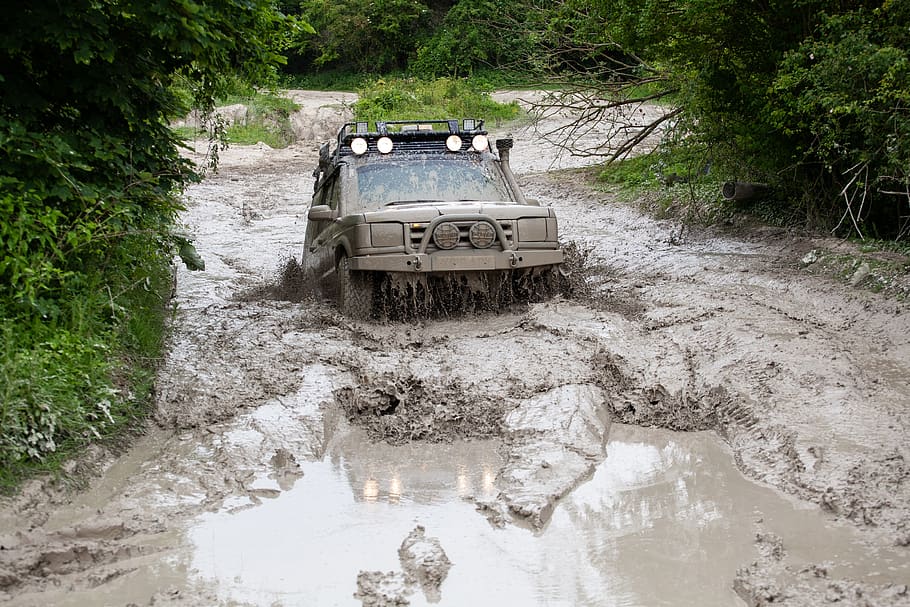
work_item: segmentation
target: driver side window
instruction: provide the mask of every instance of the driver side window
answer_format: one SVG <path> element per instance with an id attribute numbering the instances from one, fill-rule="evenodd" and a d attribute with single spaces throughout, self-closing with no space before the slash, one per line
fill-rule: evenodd
<path id="1" fill-rule="evenodd" d="M 340 193 L 340 189 L 337 184 L 338 171 L 335 171 L 332 175 L 328 176 L 314 194 L 313 199 L 312 206 L 327 205 L 334 210 L 338 208 Z"/>
<path id="2" fill-rule="evenodd" d="M 336 172 L 330 179 L 323 189 L 325 192 L 325 196 L 323 204 L 327 204 L 333 210 L 337 211 L 340 197 L 340 188 L 338 185 L 338 173 Z"/>

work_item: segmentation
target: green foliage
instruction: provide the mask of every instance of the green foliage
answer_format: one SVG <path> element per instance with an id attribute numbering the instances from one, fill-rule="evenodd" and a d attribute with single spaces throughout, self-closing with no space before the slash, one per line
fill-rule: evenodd
<path id="1" fill-rule="evenodd" d="M 663 83 L 683 112 L 674 130 L 677 144 L 702 147 L 716 172 L 726 177 L 770 183 L 777 194 L 778 216 L 800 213 L 805 221 L 838 226 L 863 234 L 910 235 L 907 213 L 910 118 L 910 29 L 910 3 L 894 1 L 776 0 L 769 3 L 745 3 L 732 0 L 644 0 L 561 0 L 542 10 L 535 0 L 521 3 L 534 18 L 526 20 L 528 36 L 538 38 L 537 55 L 528 58 L 552 73 L 568 73 L 565 82 L 594 89 L 604 98 L 612 98 L 617 82 Z"/>
<path id="2" fill-rule="evenodd" d="M 112 371 L 106 341 L 62 330 L 50 331 L 40 326 L 28 333 L 23 333 L 20 326 L 5 319 L 0 326 L 2 345 L 0 356 L 0 418 L 4 430 L 0 437 L 0 469 L 5 470 L 24 460 L 39 459 L 57 451 L 59 444 L 99 435 L 111 421 L 110 411 L 115 395 L 109 383 L 109 377 Z"/>
<path id="3" fill-rule="evenodd" d="M 680 91 L 678 102 L 687 110 L 681 128 L 711 150 L 715 168 L 731 176 L 770 182 L 780 195 L 774 215 L 785 216 L 797 211 L 808 221 L 831 225 L 841 220 L 840 226 L 863 233 L 907 235 L 910 229 L 900 223 L 900 215 L 906 215 L 908 175 L 906 167 L 910 165 L 910 64 L 908 60 L 910 7 L 904 2 L 839 2 L 823 0 L 781 1 L 759 6 L 727 0 L 704 0 L 697 2 L 645 2 L 636 7 L 620 1 L 623 27 L 612 30 L 630 49 L 667 65 Z"/>
<path id="4" fill-rule="evenodd" d="M 292 134 L 287 131 L 280 130 L 272 126 L 260 123 L 258 124 L 237 124 L 230 127 L 226 130 L 226 139 L 228 143 L 242 145 L 254 145 L 261 142 L 273 148 L 283 148 L 290 144 L 292 140 Z"/>
<path id="5" fill-rule="evenodd" d="M 360 99 L 352 106 L 357 120 L 385 120 L 438 119 L 472 117 L 489 121 L 511 120 L 520 116 L 521 111 L 517 103 L 502 104 L 494 101 L 487 92 L 481 90 L 469 80 L 441 78 L 433 81 L 423 81 L 412 79 L 378 80 L 360 92 Z"/>
<path id="6" fill-rule="evenodd" d="M 52 317 L 12 317 L 7 309 L 0 307 L 0 423 L 0 487 L 9 487 L 28 472 L 53 469 L 61 458 L 91 441 L 117 436 L 126 422 L 140 418 L 146 411 L 156 364 L 161 355 L 167 299 L 172 279 L 169 260 L 161 255 L 161 240 L 150 233 L 126 238 L 108 252 L 111 264 L 103 271 L 82 272 L 71 283 L 70 297 L 56 300 L 57 313 Z"/>
<path id="7" fill-rule="evenodd" d="M 656 159 L 651 155 L 630 157 L 612 162 L 604 167 L 599 176 L 600 181 L 629 188 L 654 187 L 659 186 L 658 175 L 656 169 Z"/>
<path id="8" fill-rule="evenodd" d="M 910 200 L 907 194 L 910 176 L 910 36 L 906 26 L 910 10 L 898 3 L 887 3 L 881 8 L 870 11 L 861 9 L 840 15 L 824 16 L 817 35 L 807 39 L 783 58 L 771 90 L 770 119 L 775 128 L 789 139 L 790 162 L 800 165 L 800 175 L 831 199 L 849 202 L 852 219 L 842 224 L 862 235 L 883 225 L 898 226 Z"/>
<path id="9" fill-rule="evenodd" d="M 521 60 L 528 55 L 533 44 L 532 37 L 508 35 L 514 31 L 512 24 L 524 21 L 524 8 L 521 3 L 508 0 L 460 0 L 447 13 L 440 27 L 435 30 L 432 36 L 416 49 L 416 58 L 410 65 L 411 72 L 424 77 L 449 76 L 457 77 L 473 74 L 477 69 L 506 68 L 514 70 L 522 69 Z"/>
<path id="10" fill-rule="evenodd" d="M 290 99 L 278 95 L 255 92 L 248 96 L 233 96 L 223 100 L 224 104 L 240 103 L 247 107 L 247 113 L 245 122 L 241 124 L 234 124 L 227 128 L 226 135 L 228 143 L 243 144 L 255 144 L 262 141 L 273 148 L 283 148 L 293 142 L 294 137 L 290 122 L 290 115 L 300 107 Z"/>
<path id="11" fill-rule="evenodd" d="M 404 67 L 420 41 L 426 34 L 432 16 L 427 4 L 418 0 L 302 0 L 300 4 L 301 16 L 316 30 L 316 35 L 296 48 L 306 67 L 351 69 L 364 73 L 383 73 L 392 69 Z"/>
<path id="12" fill-rule="evenodd" d="M 293 142 L 294 135 L 289 116 L 301 107 L 290 99 L 275 94 L 259 92 L 251 89 L 236 92 L 216 101 L 219 106 L 240 104 L 247 108 L 242 120 L 231 123 L 224 128 L 223 139 L 229 144 L 251 145 L 262 142 L 273 148 L 283 148 Z M 210 128 L 186 126 L 170 127 L 176 136 L 186 140 L 203 139 L 212 139 L 215 135 Z"/>
<path id="13" fill-rule="evenodd" d="M 280 82 L 283 89 L 298 89 L 332 91 L 353 91 L 364 87 L 372 78 L 371 76 L 347 70 L 337 69 L 327 69 L 318 71 L 308 71 L 304 73 L 283 75 Z"/>
<path id="14" fill-rule="evenodd" d="M 217 96 L 230 91 L 237 77 L 257 83 L 273 79 L 281 59 L 277 51 L 306 28 L 274 10 L 269 0 L 151 0 L 77 0 L 65 3 L 30 3 L 8 13 L 0 25 L 0 310 L 2 314 L 2 431 L 0 461 L 5 474 L 16 461 L 22 467 L 51 457 L 58 445 L 76 444 L 117 425 L 119 406 L 131 403 L 129 385 L 116 385 L 127 373 L 122 363 L 160 337 L 161 326 L 148 311 L 161 308 L 162 271 L 174 254 L 173 222 L 180 208 L 178 191 L 197 177 L 192 167 L 178 153 L 179 138 L 167 127 L 168 119 L 185 111 L 190 102 L 209 112 Z"/>

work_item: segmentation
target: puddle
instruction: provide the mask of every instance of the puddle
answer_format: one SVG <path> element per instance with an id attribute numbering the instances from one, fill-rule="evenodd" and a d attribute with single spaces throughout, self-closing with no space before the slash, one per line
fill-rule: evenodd
<path id="1" fill-rule="evenodd" d="M 303 476 L 290 491 L 243 512 L 204 514 L 189 534 L 194 547 L 191 567 L 222 599 L 254 604 L 360 605 L 353 596 L 358 571 L 398 571 L 398 546 L 417 524 L 426 527 L 428 536 L 438 537 L 453 566 L 442 586 L 442 605 L 493 604 L 609 606 L 679 604 L 730 606 L 743 604 L 730 587 L 737 569 L 756 559 L 755 532 L 773 532 L 786 538 L 785 550 L 794 567 L 836 559 L 835 573 L 872 582 L 896 581 L 910 577 L 910 562 L 899 554 L 871 553 L 854 529 L 827 522 L 816 508 L 803 508 L 772 490 L 747 481 L 733 466 L 731 455 L 713 434 L 683 434 L 613 425 L 607 458 L 592 477 L 559 503 L 548 526 L 538 534 L 513 525 L 495 529 L 475 510 L 472 498 L 495 497 L 495 475 L 501 464 L 495 442 L 472 442 L 453 445 L 372 446 L 353 433 L 323 461 L 303 465 Z M 426 604 L 420 592 L 408 597 L 413 605 Z"/>

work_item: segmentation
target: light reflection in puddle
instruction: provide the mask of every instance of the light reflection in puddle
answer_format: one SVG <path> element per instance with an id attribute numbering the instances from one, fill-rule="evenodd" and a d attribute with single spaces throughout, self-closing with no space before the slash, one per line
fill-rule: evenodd
<path id="1" fill-rule="evenodd" d="M 736 570 L 757 557 L 753 542 L 759 519 L 766 530 L 801 541 L 786 547 L 794 563 L 821 562 L 837 555 L 849 576 L 863 577 L 875 569 L 891 572 L 879 581 L 907 578 L 910 568 L 900 555 L 870 555 L 858 541 L 854 529 L 826 523 L 815 509 L 801 508 L 767 488 L 748 482 L 734 469 L 729 453 L 712 434 L 680 434 L 614 425 L 606 459 L 594 476 L 562 501 L 546 529 L 537 534 L 513 525 L 494 529 L 475 509 L 470 497 L 495 497 L 494 474 L 501 464 L 494 443 L 480 442 L 452 445 L 373 446 L 354 433 L 324 461 L 304 465 L 304 477 L 280 497 L 236 514 L 221 513 L 204 516 L 190 534 L 194 545 L 193 567 L 227 599 L 258 605 L 360 605 L 354 596 L 357 572 L 399 570 L 397 549 L 416 524 L 425 525 L 428 535 L 438 537 L 454 565 L 442 587 L 442 605 L 683 605 L 718 606 L 743 605 L 730 588 Z M 420 591 L 409 597 L 412 605 L 426 604 Z"/>

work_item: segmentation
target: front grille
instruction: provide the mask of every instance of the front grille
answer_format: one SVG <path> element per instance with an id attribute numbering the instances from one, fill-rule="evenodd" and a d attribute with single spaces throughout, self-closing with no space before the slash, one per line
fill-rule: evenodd
<path id="1" fill-rule="evenodd" d="M 458 227 L 460 234 L 460 238 L 458 243 L 455 248 L 449 250 L 470 249 L 474 248 L 470 242 L 468 237 L 468 233 L 471 227 L 477 221 L 471 220 L 461 221 L 446 222 L 453 224 Z M 419 246 L 430 223 L 423 223 L 421 224 L 409 224 L 410 243 L 413 249 L 417 249 Z M 512 221 L 498 221 L 503 230 L 507 241 L 507 246 L 511 246 L 513 240 Z M 430 237 L 428 246 L 426 250 L 428 253 L 439 250 Z M 497 241 L 490 247 L 494 249 L 498 248 Z"/>

